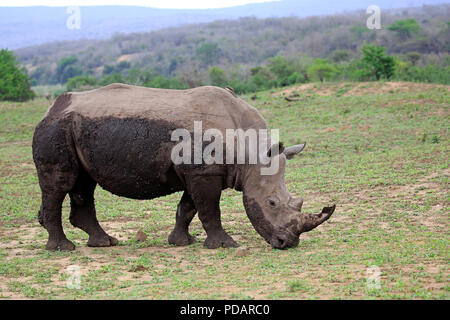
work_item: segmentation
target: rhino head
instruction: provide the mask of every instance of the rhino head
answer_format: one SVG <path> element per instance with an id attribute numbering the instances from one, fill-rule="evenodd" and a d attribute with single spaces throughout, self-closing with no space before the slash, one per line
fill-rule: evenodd
<path id="1" fill-rule="evenodd" d="M 243 187 L 243 199 L 246 212 L 252 224 L 257 232 L 274 248 L 279 249 L 283 249 L 297 246 L 299 242 L 299 237 L 301 233 L 309 231 L 315 228 L 331 217 L 335 209 L 335 205 L 323 208 L 322 212 L 318 214 L 303 213 L 301 211 L 304 199 L 292 197 L 285 186 L 284 176 L 286 161 L 302 151 L 306 144 L 301 144 L 285 149 L 281 146 L 278 151 L 272 157 L 269 152 L 270 161 L 278 161 L 278 171 L 272 175 L 261 175 L 261 164 L 249 166 L 246 169 Z"/>

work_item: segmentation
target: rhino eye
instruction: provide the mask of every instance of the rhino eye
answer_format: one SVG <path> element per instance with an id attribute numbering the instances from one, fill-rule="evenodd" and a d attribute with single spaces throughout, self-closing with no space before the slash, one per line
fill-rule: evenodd
<path id="1" fill-rule="evenodd" d="M 268 203 L 271 207 L 276 207 L 277 204 L 275 200 L 271 199 L 270 200 L 269 198 Z"/>

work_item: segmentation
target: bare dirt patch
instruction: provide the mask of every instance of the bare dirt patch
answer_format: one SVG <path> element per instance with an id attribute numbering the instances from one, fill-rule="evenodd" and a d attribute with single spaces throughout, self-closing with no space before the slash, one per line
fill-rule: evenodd
<path id="1" fill-rule="evenodd" d="M 322 96 L 331 96 L 340 93 L 344 96 L 356 96 L 361 95 L 384 94 L 406 92 L 418 92 L 427 91 L 433 89 L 444 88 L 450 92 L 450 86 L 442 85 L 407 82 L 363 82 L 359 83 L 325 83 L 320 85 L 312 83 L 304 84 L 286 89 L 273 94 L 279 96 L 290 96 L 297 93 L 297 94 L 308 95 L 314 94 Z"/>

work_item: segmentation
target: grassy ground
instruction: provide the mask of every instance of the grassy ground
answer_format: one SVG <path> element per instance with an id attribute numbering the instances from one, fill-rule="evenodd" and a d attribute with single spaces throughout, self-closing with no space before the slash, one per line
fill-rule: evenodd
<path id="1" fill-rule="evenodd" d="M 174 224 L 175 209 L 181 193 L 150 201 L 137 201 L 116 197 L 97 187 L 96 196 L 99 219 L 107 232 L 119 238 L 120 246 L 111 248 L 90 248 L 86 246 L 87 235 L 71 226 L 68 220 L 69 205 L 66 198 L 63 209 L 63 218 L 66 235 L 78 246 L 75 252 L 47 252 L 44 248 L 47 238 L 46 231 L 39 225 L 36 217 L 40 202 L 40 193 L 31 155 L 31 140 L 34 127 L 46 111 L 47 103 L 44 99 L 25 103 L 0 103 L 0 298 L 79 299 L 127 299 L 131 298 L 158 299 L 315 299 L 319 298 L 342 299 L 449 299 L 449 130 L 449 87 L 444 86 L 372 83 L 368 84 L 334 84 L 301 86 L 281 92 L 265 92 L 243 97 L 260 110 L 272 128 L 280 128 L 282 141 L 287 145 L 307 140 L 308 146 L 300 156 L 290 161 L 286 179 L 289 189 L 305 198 L 304 211 L 319 212 L 323 205 L 337 203 L 337 211 L 329 221 L 313 231 L 302 235 L 299 247 L 284 251 L 272 250 L 253 229 L 245 214 L 240 193 L 227 190 L 221 200 L 224 227 L 247 251 L 238 255 L 239 249 L 206 250 L 201 245 L 206 236 L 197 217 L 190 229 L 200 242 L 184 248 L 168 246 L 167 237 Z M 80 288 L 68 289 L 66 283 L 69 277 L 68 266 L 79 266 L 82 275 Z M 145 242 L 134 241 L 134 236 L 140 228 L 149 236 Z M 283 94 L 298 95 L 303 101 L 289 102 L 285 100 Z M 379 270 L 379 286 L 367 286 L 377 274 L 371 270 Z"/>

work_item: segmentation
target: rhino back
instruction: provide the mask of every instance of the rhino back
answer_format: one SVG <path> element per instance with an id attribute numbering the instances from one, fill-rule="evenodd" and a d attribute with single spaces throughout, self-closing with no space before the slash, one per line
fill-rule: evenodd
<path id="1" fill-rule="evenodd" d="M 70 119 L 73 138 L 79 160 L 89 175 L 105 189 L 117 195 L 140 199 L 150 199 L 182 190 L 183 184 L 175 171 L 170 157 L 172 148 L 176 143 L 170 140 L 172 131 L 179 128 L 184 128 L 192 132 L 195 121 L 202 121 L 203 129 L 214 128 L 221 130 L 243 128 L 265 128 L 265 121 L 255 109 L 242 100 L 235 97 L 227 91 L 216 87 L 204 87 L 188 90 L 170 90 L 146 88 L 120 84 L 113 84 L 102 88 L 85 92 L 66 94 L 66 102 L 62 108 L 51 107 L 46 115 L 63 119 Z"/>
<path id="2" fill-rule="evenodd" d="M 74 113 L 89 118 L 105 118 L 103 117 L 158 119 L 177 124 L 180 128 L 193 129 L 193 121 L 202 121 L 204 128 L 215 128 L 219 129 L 253 127 L 265 127 L 265 121 L 255 109 L 242 100 L 234 96 L 226 90 L 216 87 L 207 86 L 186 90 L 174 90 L 149 88 L 120 84 L 113 84 L 102 88 L 90 91 L 71 94 L 72 102 L 70 107 L 66 109 L 64 113 Z"/>

